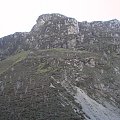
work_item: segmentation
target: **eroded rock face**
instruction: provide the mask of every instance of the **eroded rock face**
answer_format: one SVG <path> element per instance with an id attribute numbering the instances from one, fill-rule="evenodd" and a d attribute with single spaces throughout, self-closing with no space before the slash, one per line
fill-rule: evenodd
<path id="1" fill-rule="evenodd" d="M 35 40 L 34 41 L 34 44 L 32 43 L 31 47 L 39 49 L 58 48 L 66 48 L 73 49 L 85 50 L 93 52 L 99 52 L 104 53 L 102 52 L 108 53 L 115 52 L 119 54 L 120 50 L 119 47 L 120 49 L 120 31 L 120 22 L 117 20 L 106 21 L 104 22 L 100 21 L 90 22 L 92 23 L 84 22 L 79 22 L 73 18 L 69 18 L 65 16 L 58 14 L 44 14 L 46 15 L 41 15 L 38 19 L 36 24 L 31 31 L 31 38 L 29 38 L 29 43 L 31 44 L 30 40 L 31 41 Z"/>
<path id="2" fill-rule="evenodd" d="M 76 36 L 78 36 L 79 32 L 79 30 L 78 21 L 73 18 L 69 18 L 59 14 L 50 14 L 46 15 L 46 14 L 39 17 L 36 24 L 31 31 L 31 35 L 34 37 L 30 38 L 29 42 L 31 42 L 31 39 L 33 39 L 35 36 L 34 42 L 35 40 L 34 45 L 33 47 L 36 48 L 45 49 L 50 48 L 72 48 L 76 46 L 76 42 L 74 42 L 74 45 L 71 47 L 72 42 L 77 40 Z M 36 40 L 37 38 L 37 42 Z M 71 40 L 71 43 L 70 42 Z"/>
<path id="3" fill-rule="evenodd" d="M 92 23 L 84 22 L 79 22 L 79 26 L 80 30 L 79 30 L 82 37 L 81 40 L 82 38 L 82 43 L 78 44 L 81 45 L 79 46 L 86 50 L 94 52 L 100 52 L 104 53 L 104 52 L 108 54 L 108 53 L 112 53 L 115 52 L 119 54 L 120 38 L 120 21 L 116 20 L 112 20 L 110 21 L 106 21 L 104 22 L 100 21 L 90 22 Z"/>
<path id="4" fill-rule="evenodd" d="M 35 26 L 33 27 L 32 31 L 36 31 L 40 30 L 40 26 L 41 27 L 46 24 L 48 24 L 45 26 L 47 26 L 44 32 L 44 34 L 48 34 L 51 30 L 54 34 L 54 32 L 58 32 L 59 30 L 59 33 L 64 33 L 65 31 L 64 32 L 65 28 L 67 32 L 66 34 L 77 34 L 79 33 L 79 29 L 77 20 L 76 20 L 73 18 L 68 18 L 65 16 L 58 14 L 46 14 L 42 15 L 38 18 L 36 22 L 37 22 Z"/>
<path id="5" fill-rule="evenodd" d="M 19 33 L 21 32 L 17 33 L 19 32 L 12 34 L 8 36 L 6 36 L 2 38 L 0 38 L 0 60 L 2 60 L 6 58 L 11 55 L 15 54 L 15 53 L 26 49 L 27 51 L 27 46 L 25 42 L 26 41 L 26 37 L 27 37 L 29 33 Z"/>
<path id="6" fill-rule="evenodd" d="M 20 46 L 24 46 L 25 47 L 21 47 L 25 49 L 31 48 L 29 49 L 42 49 L 61 48 L 77 50 L 84 50 L 92 52 L 99 52 L 103 54 L 109 54 L 113 53 L 120 54 L 120 21 L 116 20 L 104 21 L 106 22 L 99 21 L 91 22 L 91 23 L 84 21 L 86 22 L 79 22 L 73 18 L 70 18 L 60 14 L 43 14 L 37 19 L 36 23 L 30 32 L 31 33 L 21 33 L 21 34 L 21 36 L 17 34 L 16 33 L 16 38 L 8 36 L 9 37 L 1 38 L 1 40 L 2 41 L 3 38 L 5 43 L 5 41 L 11 41 L 8 39 L 15 39 L 15 40 L 20 45 L 15 48 L 21 48 Z M 17 43 L 13 42 L 11 42 L 12 46 L 16 46 L 15 44 Z M 0 50 L 2 55 L 2 51 L 4 50 L 5 52 L 5 48 L 1 48 Z M 1 44 L 3 47 L 3 43 L 1 42 Z M 22 35 L 22 34 L 26 34 L 24 35 Z M 10 35 L 13 36 L 15 35 Z M 18 41 L 23 41 L 21 42 Z"/>

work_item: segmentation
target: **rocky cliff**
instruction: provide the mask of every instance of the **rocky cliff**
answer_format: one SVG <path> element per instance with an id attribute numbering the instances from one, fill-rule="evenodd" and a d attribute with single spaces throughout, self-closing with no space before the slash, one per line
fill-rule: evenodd
<path id="1" fill-rule="evenodd" d="M 108 21 L 82 22 L 78 22 L 75 18 L 70 18 L 60 14 L 43 14 L 37 19 L 36 23 L 33 27 L 30 32 L 26 33 L 18 33 L 0 38 L 0 107 L 0 119 L 3 120 L 90 120 L 120 120 L 120 21 L 116 20 L 116 19 Z"/>

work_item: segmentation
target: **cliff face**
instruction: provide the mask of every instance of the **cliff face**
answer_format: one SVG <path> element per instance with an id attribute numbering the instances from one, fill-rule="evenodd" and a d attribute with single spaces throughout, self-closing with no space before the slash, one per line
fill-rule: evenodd
<path id="1" fill-rule="evenodd" d="M 85 21 L 86 22 L 79 22 L 73 18 L 69 18 L 63 15 L 59 14 L 45 14 L 40 16 L 33 27 L 29 33 L 17 33 L 1 38 L 0 39 L 0 60 L 1 58 L 0 67 L 0 120 L 6 120 L 10 119 L 15 120 L 73 120 L 82 120 L 86 119 L 97 120 L 120 120 L 120 51 L 120 21 L 115 19 L 110 21 L 101 22 L 103 21 L 97 21 L 89 23 Z"/>
<path id="2" fill-rule="evenodd" d="M 5 59 L 11 55 L 17 54 L 16 53 L 21 51 L 24 50 L 28 50 L 28 47 L 25 41 L 26 41 L 26 37 L 30 34 L 26 32 L 27 33 L 16 32 L 16 33 L 6 36 L 2 38 L 0 38 L 0 61 L 4 59 Z"/>
<path id="3" fill-rule="evenodd" d="M 76 44 L 76 37 L 79 33 L 79 28 L 77 20 L 76 20 L 72 18 L 68 18 L 64 16 L 57 14 L 54 14 L 50 15 L 44 15 L 39 17 L 36 24 L 31 31 L 32 37 L 30 40 L 29 41 L 31 45 L 31 40 L 32 38 L 32 41 L 35 41 L 34 44 L 33 48 L 41 49 L 58 48 L 74 48 Z M 36 40 L 37 38 L 37 42 Z"/>
<path id="4" fill-rule="evenodd" d="M 6 49 L 2 47 L 5 46 L 10 49 L 15 48 L 11 46 L 13 45 L 17 48 L 26 49 L 42 49 L 61 48 L 79 50 L 84 50 L 92 52 L 96 52 L 107 53 L 107 54 L 115 52 L 115 53 L 119 54 L 120 50 L 119 48 L 120 40 L 120 21 L 116 20 L 116 19 L 108 21 L 103 22 L 101 21 L 97 21 L 89 23 L 85 21 L 86 22 L 79 22 L 73 18 L 69 18 L 63 15 L 59 14 L 42 14 L 37 20 L 31 31 L 28 33 L 17 33 L 1 38 L 0 46 L 0 50 L 3 51 Z M 10 50 L 8 50 L 7 54 L 8 54 Z M 11 43 L 10 45 L 8 44 Z"/>

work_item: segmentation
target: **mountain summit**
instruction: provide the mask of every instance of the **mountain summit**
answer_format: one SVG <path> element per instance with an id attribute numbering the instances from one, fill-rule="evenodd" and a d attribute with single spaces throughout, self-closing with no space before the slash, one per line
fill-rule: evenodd
<path id="1" fill-rule="evenodd" d="M 120 21 L 115 19 L 109 21 L 79 22 L 76 19 L 64 16 L 64 15 L 53 13 L 55 14 L 44 14 L 38 17 L 36 23 L 33 27 L 30 32 L 23 33 L 19 32 L 0 38 L 0 120 L 120 120 Z"/>

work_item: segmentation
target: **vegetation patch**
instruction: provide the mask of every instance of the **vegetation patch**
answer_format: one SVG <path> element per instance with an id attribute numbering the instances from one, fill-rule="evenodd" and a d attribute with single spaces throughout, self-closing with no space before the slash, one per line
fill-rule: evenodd
<path id="1" fill-rule="evenodd" d="M 37 74 L 41 74 L 50 73 L 58 72 L 57 71 L 62 69 L 62 67 L 60 67 L 50 66 L 50 65 L 46 63 L 42 63 L 38 66 L 37 70 Z"/>
<path id="2" fill-rule="evenodd" d="M 23 51 L 15 55 L 11 56 L 8 58 L 0 62 L 0 74 L 4 73 L 4 72 L 19 62 L 25 59 L 27 56 L 29 52 L 30 51 Z"/>

